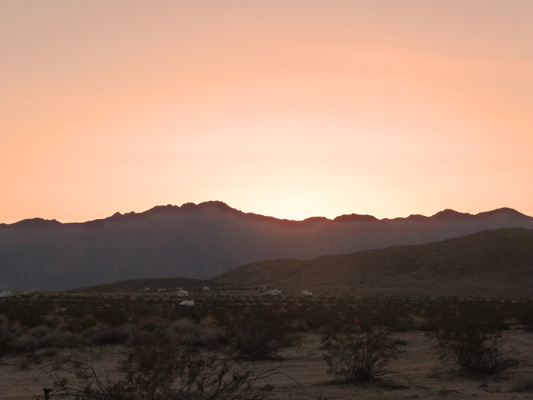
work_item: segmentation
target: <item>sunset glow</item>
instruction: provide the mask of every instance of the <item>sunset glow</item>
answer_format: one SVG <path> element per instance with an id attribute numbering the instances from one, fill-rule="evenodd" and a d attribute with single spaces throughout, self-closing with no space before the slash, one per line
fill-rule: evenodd
<path id="1" fill-rule="evenodd" d="M 290 219 L 358 213 L 390 218 L 415 214 L 431 215 L 446 208 L 475 213 L 508 206 L 533 216 L 533 2 L 528 0 L 406 0 L 340 1 L 336 0 L 148 1 L 0 1 L 0 224 L 38 217 L 68 222 L 103 218 L 118 212 L 142 212 L 156 205 L 220 200 L 239 210 Z"/>

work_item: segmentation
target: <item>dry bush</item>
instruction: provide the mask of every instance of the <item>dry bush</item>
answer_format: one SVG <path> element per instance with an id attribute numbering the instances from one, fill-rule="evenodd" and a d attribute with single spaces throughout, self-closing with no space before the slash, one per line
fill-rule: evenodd
<path id="1" fill-rule="evenodd" d="M 295 319 L 291 321 L 290 322 L 290 328 L 295 331 L 308 331 L 309 329 L 307 322 L 303 319 Z"/>
<path id="2" fill-rule="evenodd" d="M 227 335 L 225 331 L 221 328 L 216 326 L 202 326 L 201 324 L 198 330 L 198 335 L 191 344 L 204 347 L 210 349 L 215 349 L 220 347 L 227 343 Z"/>
<path id="3" fill-rule="evenodd" d="M 47 334 L 40 339 L 38 344 L 40 348 L 54 348 L 77 347 L 85 345 L 87 344 L 80 335 L 69 332 L 61 331 L 52 331 Z"/>
<path id="4" fill-rule="evenodd" d="M 437 330 L 430 335 L 437 339 L 440 347 L 440 358 L 445 362 L 450 361 L 457 364 L 464 372 L 471 373 L 492 374 L 500 372 L 516 365 L 516 360 L 510 358 L 501 345 L 501 339 L 502 319 L 500 315 L 476 303 L 466 303 L 455 310 L 443 310 L 440 316 L 436 320 Z"/>
<path id="5" fill-rule="evenodd" d="M 0 357 L 1 357 L 13 351 L 12 344 L 15 337 L 15 336 L 10 330 L 4 329 L 0 329 Z"/>
<path id="6" fill-rule="evenodd" d="M 514 392 L 533 392 L 533 381 L 531 378 L 527 378 L 523 377 L 518 380 L 514 385 L 511 391 Z"/>
<path id="7" fill-rule="evenodd" d="M 58 329 L 62 327 L 64 323 L 63 318 L 57 315 L 45 315 L 47 316 L 43 316 L 43 324 L 50 328 L 54 329 Z"/>
<path id="8" fill-rule="evenodd" d="M 91 360 L 87 361 L 74 360 L 58 365 L 54 372 L 55 377 L 54 394 L 60 398 L 76 400 L 136 400 L 140 399 L 161 400 L 238 400 L 258 400 L 269 397 L 272 386 L 266 391 L 256 386 L 260 380 L 271 375 L 274 371 L 258 374 L 248 365 L 229 358 L 222 358 L 217 356 L 207 357 L 200 353 L 190 354 L 186 343 L 175 340 L 176 336 L 170 331 L 150 332 L 150 340 L 146 342 L 146 332 L 135 335 L 127 346 L 127 358 L 123 365 L 124 378 L 114 381 L 100 374 Z"/>
<path id="9" fill-rule="evenodd" d="M 98 325 L 93 327 L 92 327 L 85 330 L 81 333 L 81 337 L 90 345 L 101 345 L 122 344 L 126 342 L 130 336 L 130 332 L 131 328 L 127 327 L 113 327 L 105 325 Z"/>
<path id="10" fill-rule="evenodd" d="M 18 353 L 22 352 L 35 351 L 38 347 L 38 340 L 30 335 L 26 334 L 22 334 L 12 340 L 10 346 L 13 351 Z"/>
<path id="11" fill-rule="evenodd" d="M 220 347 L 226 342 L 226 334 L 224 330 L 217 325 L 216 320 L 212 317 L 205 317 L 199 323 L 195 322 L 188 318 L 181 318 L 169 324 L 166 329 L 166 333 L 182 343 L 187 343 L 188 346 L 195 346 L 213 349 Z"/>
<path id="12" fill-rule="evenodd" d="M 281 348 L 295 344 L 296 336 L 290 334 L 290 328 L 288 323 L 278 315 L 266 310 L 259 312 L 233 319 L 231 324 L 228 324 L 229 335 L 234 352 L 240 357 L 252 360 L 262 360 L 276 357 Z"/>
<path id="13" fill-rule="evenodd" d="M 343 382 L 362 383 L 378 379 L 382 377 L 386 372 L 386 367 L 392 360 L 397 359 L 399 355 L 399 351 L 396 344 L 389 339 L 388 332 L 382 329 L 372 329 L 364 333 L 345 333 L 333 336 L 326 340 L 325 347 L 327 351 L 324 357 L 328 365 L 328 373 Z"/>

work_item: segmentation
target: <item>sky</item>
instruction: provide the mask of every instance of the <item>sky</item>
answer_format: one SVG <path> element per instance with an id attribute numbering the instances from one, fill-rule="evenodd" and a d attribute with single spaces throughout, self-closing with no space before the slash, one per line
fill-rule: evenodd
<path id="1" fill-rule="evenodd" d="M 370 214 L 382 219 L 414 214 L 431 215 L 448 208 L 471 214 L 507 206 L 533 216 L 533 0 L 240 0 L 121 0 L 0 0 L 0 224 L 38 217 L 66 222 L 80 222 L 132 211 L 141 212 L 159 205 L 218 200 L 242 211 L 298 220 L 314 216 L 333 217 L 344 214 Z"/>

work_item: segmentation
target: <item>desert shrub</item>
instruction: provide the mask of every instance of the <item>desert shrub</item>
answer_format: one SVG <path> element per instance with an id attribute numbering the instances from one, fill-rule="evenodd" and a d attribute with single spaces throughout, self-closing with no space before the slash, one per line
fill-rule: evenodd
<path id="1" fill-rule="evenodd" d="M 16 325 L 10 324 L 6 317 L 0 317 L 0 321 L 3 321 L 0 325 L 0 349 L 3 343 L 8 344 L 12 342 L 14 338 L 21 335 L 23 333 L 24 329 L 19 326 L 21 325 L 15 324 Z M 2 353 L 0 350 L 0 356 Z"/>
<path id="2" fill-rule="evenodd" d="M 219 347 L 224 344 L 226 335 L 224 330 L 218 326 L 213 318 L 207 318 L 207 317 L 198 322 L 196 322 L 188 318 L 184 318 L 168 323 L 166 327 L 162 327 L 166 334 L 174 338 L 181 343 L 187 343 L 188 346 L 193 347 L 197 346 L 212 349 Z"/>
<path id="3" fill-rule="evenodd" d="M 0 357 L 5 356 L 3 355 L 9 354 L 12 350 L 11 342 L 9 341 L 7 341 L 2 338 L 0 338 Z"/>
<path id="4" fill-rule="evenodd" d="M 415 330 L 415 320 L 414 318 L 410 316 L 399 318 L 396 325 L 395 330 L 401 332 L 405 332 Z"/>
<path id="5" fill-rule="evenodd" d="M 96 326 L 96 322 L 93 317 L 88 316 L 83 317 L 70 317 L 65 319 L 64 324 L 62 328 L 63 330 L 68 331 L 72 333 L 80 333 L 89 328 Z"/>
<path id="6" fill-rule="evenodd" d="M 17 364 L 20 369 L 28 369 L 31 363 L 31 353 L 26 353 L 20 357 Z"/>
<path id="7" fill-rule="evenodd" d="M 23 352 L 36 350 L 38 347 L 38 340 L 31 336 L 32 335 L 24 334 L 13 339 L 11 343 L 11 350 L 15 352 Z"/>
<path id="8" fill-rule="evenodd" d="M 290 327 L 292 330 L 299 331 L 308 331 L 309 329 L 307 322 L 303 319 L 295 319 L 291 321 L 290 322 Z"/>
<path id="9" fill-rule="evenodd" d="M 401 315 L 395 304 L 383 304 L 381 301 L 375 305 L 370 304 L 365 311 L 358 316 L 362 323 L 361 328 L 362 330 L 371 329 L 376 326 L 384 327 L 391 331 L 396 330 L 399 324 L 399 320 Z"/>
<path id="10" fill-rule="evenodd" d="M 181 318 L 177 320 L 169 323 L 169 328 L 176 333 L 187 338 L 194 336 L 197 329 L 197 324 L 189 318 Z"/>
<path id="11" fill-rule="evenodd" d="M 143 334 L 132 338 L 126 347 L 127 351 L 127 358 L 123 365 L 124 378 L 112 382 L 107 376 L 98 376 L 97 369 L 91 361 L 72 360 L 57 367 L 55 373 L 54 394 L 60 398 L 80 400 L 86 399 L 97 400 L 135 400 L 139 399 L 162 400 L 216 400 L 220 399 L 231 400 L 242 399 L 257 400 L 266 398 L 270 393 L 256 389 L 256 382 L 270 374 L 256 374 L 248 365 L 240 363 L 228 358 L 212 357 L 205 357 L 199 354 L 192 355 L 188 352 L 186 344 L 180 342 L 166 332 L 160 331 L 156 334 L 151 332 L 151 341 L 146 341 Z"/>
<path id="12" fill-rule="evenodd" d="M 93 317 L 98 323 L 114 327 L 124 325 L 128 320 L 125 314 L 122 310 L 111 307 L 107 305 L 93 312 Z"/>
<path id="13" fill-rule="evenodd" d="M 39 340 L 47 334 L 54 330 L 44 325 L 40 325 L 33 328 L 29 329 L 26 333 L 34 338 Z"/>
<path id="14" fill-rule="evenodd" d="M 41 325 L 30 329 L 15 338 L 12 342 L 12 350 L 16 352 L 24 352 L 33 351 L 43 347 L 61 347 L 56 345 L 51 346 L 49 342 L 50 342 L 50 338 L 54 336 L 53 330 L 43 325 Z"/>
<path id="15" fill-rule="evenodd" d="M 14 352 L 23 352 L 34 351 L 43 348 L 52 348 L 75 347 L 86 344 L 86 342 L 78 335 L 73 334 L 69 332 L 55 330 L 51 330 L 44 326 L 36 329 L 30 330 L 13 338 L 10 344 L 10 350 Z"/>
<path id="16" fill-rule="evenodd" d="M 463 303 L 459 308 L 443 311 L 436 321 L 436 331 L 431 334 L 437 339 L 440 347 L 440 357 L 443 362 L 450 361 L 457 364 L 464 372 L 473 373 L 491 374 L 500 372 L 513 366 L 517 363 L 507 355 L 501 345 L 501 336 L 502 324 L 501 315 L 477 303 Z"/>
<path id="17" fill-rule="evenodd" d="M 216 349 L 221 347 L 227 343 L 227 334 L 222 328 L 214 326 L 200 326 L 198 330 L 197 336 L 193 339 L 190 345 L 203 347 L 209 349 Z"/>
<path id="18" fill-rule="evenodd" d="M 63 324 L 63 320 L 60 316 L 54 315 L 48 315 L 43 317 L 43 324 L 48 327 L 54 329 L 59 328 Z"/>
<path id="19" fill-rule="evenodd" d="M 258 360 L 272 358 L 276 357 L 281 348 L 294 344 L 295 337 L 290 335 L 290 329 L 289 325 L 279 314 L 275 313 L 268 309 L 258 309 L 244 316 L 236 318 L 227 326 L 231 340 L 233 349 L 238 356 L 252 360 Z"/>
<path id="20" fill-rule="evenodd" d="M 89 315 L 94 308 L 96 307 L 90 299 L 84 298 L 79 299 L 66 304 L 62 304 L 64 309 L 62 312 L 63 316 L 67 318 L 78 319 L 82 319 Z"/>
<path id="21" fill-rule="evenodd" d="M 78 347 L 87 344 L 80 335 L 69 332 L 61 331 L 53 331 L 48 333 L 39 340 L 38 344 L 39 348 L 55 348 L 74 347 Z"/>
<path id="22" fill-rule="evenodd" d="M 533 331 L 533 302 L 526 302 L 528 303 L 522 305 L 519 312 L 516 313 L 521 323 L 527 326 L 528 331 Z"/>
<path id="23" fill-rule="evenodd" d="M 13 350 L 13 346 L 12 346 L 15 336 L 12 331 L 8 329 L 4 329 L 4 327 L 0 328 L 0 357 L 1 357 L 12 352 Z"/>
<path id="24" fill-rule="evenodd" d="M 343 382 L 362 383 L 380 378 L 387 372 L 386 367 L 392 360 L 397 359 L 399 355 L 399 351 L 396 344 L 391 341 L 388 336 L 388 332 L 382 329 L 372 329 L 365 332 L 360 332 L 344 333 L 328 338 L 325 343 L 325 347 L 327 351 L 324 357 L 328 365 L 327 373 L 332 375 L 337 379 Z"/>
<path id="25" fill-rule="evenodd" d="M 533 382 L 532 378 L 522 377 L 514 384 L 512 389 L 511 390 L 511 391 L 516 392 L 533 392 Z"/>
<path id="26" fill-rule="evenodd" d="M 219 327 L 216 320 L 211 315 L 202 319 L 199 324 L 198 333 L 192 344 L 208 348 L 213 349 L 217 348 L 227 343 L 227 336 L 226 332 L 223 328 Z"/>
<path id="27" fill-rule="evenodd" d="M 28 351 L 23 353 L 19 355 L 17 365 L 21 369 L 29 369 L 33 365 L 41 365 L 46 358 L 49 357 L 49 353 L 32 351 Z"/>
<path id="28" fill-rule="evenodd" d="M 414 324 L 414 330 L 419 331 L 427 332 L 431 332 L 436 330 L 436 328 L 434 320 L 427 318 L 418 318 L 420 319 L 415 319 Z"/>
<path id="29" fill-rule="evenodd" d="M 331 307 L 325 304 L 325 300 L 309 299 L 302 299 L 301 303 L 294 306 L 290 311 L 288 315 L 288 321 L 298 320 L 305 321 L 305 323 L 309 329 L 315 329 L 334 324 L 338 319 L 336 315 L 331 311 Z"/>
<path id="30" fill-rule="evenodd" d="M 84 340 L 86 340 L 88 344 L 95 345 L 100 345 L 123 344 L 128 340 L 130 333 L 128 327 L 117 327 L 102 325 L 98 325 L 84 330 L 81 334 Z"/>
<path id="31" fill-rule="evenodd" d="M 11 324 L 19 324 L 25 328 L 31 328 L 43 324 L 43 317 L 48 311 L 46 304 L 38 301 L 33 301 L 29 299 L 18 299 L 8 299 L 2 303 L 2 312 L 7 318 Z"/>

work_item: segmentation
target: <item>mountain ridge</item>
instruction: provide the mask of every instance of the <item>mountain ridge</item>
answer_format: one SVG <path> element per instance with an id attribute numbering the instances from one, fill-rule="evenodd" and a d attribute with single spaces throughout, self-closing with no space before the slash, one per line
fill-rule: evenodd
<path id="1" fill-rule="evenodd" d="M 58 225 L 77 225 L 91 223 L 96 223 L 152 215 L 156 214 L 204 210 L 210 208 L 225 212 L 251 217 L 257 217 L 295 223 L 323 221 L 321 222 L 349 221 L 372 222 L 410 220 L 438 218 L 440 219 L 467 218 L 483 216 L 508 215 L 523 217 L 533 218 L 514 209 L 507 207 L 503 207 L 492 210 L 480 212 L 476 214 L 459 212 L 452 209 L 445 209 L 430 216 L 426 216 L 419 214 L 412 214 L 406 217 L 384 218 L 380 219 L 372 215 L 352 213 L 339 215 L 333 218 L 329 218 L 322 216 L 314 216 L 299 220 L 286 219 L 249 212 L 244 212 L 237 209 L 233 208 L 226 203 L 221 201 L 214 200 L 197 203 L 188 202 L 181 205 L 181 206 L 168 204 L 155 206 L 147 210 L 140 212 L 133 211 L 124 213 L 116 212 L 110 216 L 82 222 L 69 222 L 63 223 L 54 219 L 46 219 L 39 217 L 24 219 L 10 224 L 4 223 L 0 223 L 0 228 L 16 226 L 21 226 Z"/>
<path id="2" fill-rule="evenodd" d="M 221 202 L 206 202 L 201 204 L 187 203 L 181 206 L 158 206 L 141 213 L 116 213 L 109 217 L 82 223 L 61 223 L 55 220 L 31 219 L 0 227 L 0 290 L 9 290 L 39 288 L 45 290 L 62 290 L 108 283 L 128 279 L 174 277 L 205 279 L 255 261 L 274 259 L 307 259 L 330 254 L 342 254 L 369 249 L 379 249 L 391 246 L 423 244 L 465 235 L 484 230 L 516 227 L 533 228 L 533 218 L 507 208 L 476 214 L 442 212 L 429 217 L 419 216 L 380 220 L 374 217 L 354 214 L 339 218 L 312 217 L 302 221 L 285 220 L 239 211 Z"/>
<path id="3" fill-rule="evenodd" d="M 305 289 L 327 293 L 351 292 L 360 293 L 375 293 L 376 289 L 383 293 L 408 294 L 506 297 L 533 297 L 533 230 L 522 227 L 483 231 L 457 238 L 452 238 L 437 242 L 413 246 L 394 246 L 382 249 L 373 249 L 347 254 L 321 256 L 310 260 L 266 260 L 242 266 L 210 279 L 217 283 L 236 286 L 261 286 L 266 285 L 295 292 Z"/>

